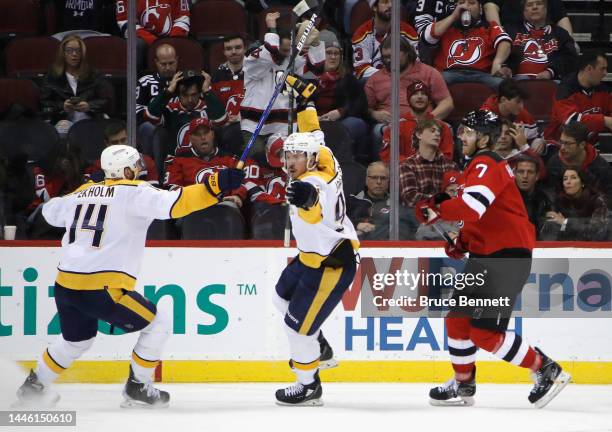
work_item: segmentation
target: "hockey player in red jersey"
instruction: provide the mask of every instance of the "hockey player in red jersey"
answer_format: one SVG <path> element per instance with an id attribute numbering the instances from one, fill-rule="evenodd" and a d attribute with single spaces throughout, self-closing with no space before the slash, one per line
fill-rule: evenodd
<path id="1" fill-rule="evenodd" d="M 448 337 L 449 352 L 455 375 L 450 381 L 429 391 L 431 405 L 472 405 L 476 387 L 476 351 L 481 348 L 512 364 L 529 369 L 535 374 L 535 384 L 528 398 L 539 409 L 551 401 L 572 379 L 558 364 L 536 348 L 532 347 L 517 334 L 506 330 L 514 304 L 530 274 L 532 250 L 535 244 L 535 233 L 507 162 L 491 150 L 500 133 L 500 122 L 498 117 L 490 111 L 471 111 L 466 117 L 459 132 L 464 155 L 472 160 L 465 170 L 459 196 L 451 199 L 447 194 L 441 193 L 418 203 L 415 209 L 417 218 L 423 223 L 432 224 L 440 219 L 448 221 L 463 221 L 463 226 L 452 242 L 445 247 L 449 257 L 458 259 L 470 253 L 463 272 L 485 279 L 482 284 L 453 290 L 453 298 L 459 303 L 462 297 L 481 300 L 508 298 L 507 303 L 499 307 L 451 306 L 445 321 Z"/>

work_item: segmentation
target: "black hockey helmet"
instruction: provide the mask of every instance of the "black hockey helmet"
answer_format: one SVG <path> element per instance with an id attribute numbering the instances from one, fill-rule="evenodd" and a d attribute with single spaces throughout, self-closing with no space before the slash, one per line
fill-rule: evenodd
<path id="1" fill-rule="evenodd" d="M 500 133 L 502 124 L 498 115 L 488 110 L 475 110 L 468 113 L 463 119 L 460 126 L 466 127 L 487 135 L 496 136 Z"/>

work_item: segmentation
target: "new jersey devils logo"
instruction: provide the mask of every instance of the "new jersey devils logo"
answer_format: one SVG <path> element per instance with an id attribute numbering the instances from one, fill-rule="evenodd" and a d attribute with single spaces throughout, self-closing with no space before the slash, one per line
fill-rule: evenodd
<path id="1" fill-rule="evenodd" d="M 530 40 L 525 43 L 524 48 L 524 58 L 523 62 L 528 62 L 533 63 L 544 64 L 548 63 L 548 57 L 545 51 L 540 46 L 535 40 Z"/>
<path id="2" fill-rule="evenodd" d="M 243 98 L 241 95 L 232 95 L 227 101 L 226 108 L 226 112 L 230 115 L 236 115 L 240 113 L 240 108 L 241 102 Z"/>
<path id="3" fill-rule="evenodd" d="M 168 34 L 172 27 L 172 21 L 170 15 L 170 4 L 157 4 L 155 5 L 151 5 L 142 12 L 141 21 L 144 25 L 145 29 L 164 35 Z"/>
<path id="4" fill-rule="evenodd" d="M 483 39 L 479 37 L 470 37 L 466 39 L 455 40 L 450 47 L 447 62 L 447 67 L 450 68 L 456 65 L 463 66 L 472 65 L 479 61 L 482 55 L 484 43 Z"/>
<path id="5" fill-rule="evenodd" d="M 195 177 L 195 182 L 199 184 L 203 182 L 205 177 L 209 175 L 211 175 L 215 172 L 215 168 L 206 168 L 199 171 L 198 171 Z"/>

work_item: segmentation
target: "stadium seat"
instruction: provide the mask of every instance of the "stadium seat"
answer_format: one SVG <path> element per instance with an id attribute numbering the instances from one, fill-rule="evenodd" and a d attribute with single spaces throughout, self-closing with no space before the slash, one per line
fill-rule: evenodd
<path id="1" fill-rule="evenodd" d="M 219 39 L 228 34 L 247 34 L 247 15 L 244 7 L 234 1 L 214 0 L 208 0 L 203 2 L 199 2 L 195 4 L 191 12 L 191 31 L 199 41 L 209 41 Z"/>
<path id="2" fill-rule="evenodd" d="M 2 118 L 13 105 L 18 104 L 34 113 L 39 112 L 39 101 L 40 93 L 38 88 L 32 81 L 24 79 L 0 79 L 0 118 Z"/>
<path id="3" fill-rule="evenodd" d="M 206 209 L 195 212 L 182 218 L 179 222 L 183 240 L 238 240 L 245 239 L 246 235 L 245 223 L 241 213 L 238 209 L 232 206 L 222 204 L 218 204 Z"/>
<path id="4" fill-rule="evenodd" d="M 148 54 L 148 66 L 149 70 L 154 71 L 156 70 L 155 63 L 155 52 L 158 46 L 162 44 L 168 44 L 173 46 L 179 58 L 178 70 L 182 70 L 187 69 L 200 71 L 204 69 L 204 56 L 202 46 L 197 42 L 191 39 L 183 38 L 161 38 L 156 41 L 149 47 Z"/>
<path id="5" fill-rule="evenodd" d="M 283 205 L 255 202 L 252 207 L 251 214 L 252 239 L 263 240 L 279 240 L 284 238 L 284 231 L 287 214 L 287 207 Z"/>
<path id="6" fill-rule="evenodd" d="M 77 122 L 71 127 L 68 133 L 68 145 L 71 150 L 79 149 L 81 157 L 89 166 L 99 159 L 101 154 L 105 147 L 104 138 L 104 128 L 107 122 L 106 120 L 97 120 L 89 119 Z"/>
<path id="7" fill-rule="evenodd" d="M 223 42 L 216 42 L 211 44 L 207 50 L 207 56 L 208 70 L 211 75 L 219 66 L 226 61 L 225 57 L 223 53 Z"/>
<path id="8" fill-rule="evenodd" d="M 357 194 L 365 188 L 366 168 L 354 161 L 348 161 L 341 164 L 343 175 L 343 183 L 345 196 Z"/>
<path id="9" fill-rule="evenodd" d="M 350 27 L 349 31 L 351 37 L 360 25 L 373 17 L 373 12 L 371 8 L 366 0 L 360 0 L 352 7 L 350 15 Z"/>
<path id="10" fill-rule="evenodd" d="M 115 36 L 100 36 L 98 37 L 91 37 L 84 39 L 85 44 L 87 48 L 87 57 L 91 65 L 92 65 L 108 77 L 107 78 L 124 80 L 127 75 L 127 44 L 125 39 Z"/>
<path id="11" fill-rule="evenodd" d="M 341 164 L 353 160 L 353 153 L 352 149 L 353 145 L 353 140 L 345 127 L 340 122 L 332 121 L 323 121 L 319 124 L 325 136 L 325 143 L 333 152 L 335 156 Z"/>
<path id="12" fill-rule="evenodd" d="M 265 21 L 265 18 L 268 13 L 276 12 L 280 12 L 281 15 L 277 22 L 277 28 L 282 29 L 289 30 L 291 25 L 292 10 L 292 6 L 274 6 L 259 12 L 256 19 L 257 24 L 258 36 L 262 42 L 267 29 Z"/>
<path id="13" fill-rule="evenodd" d="M 450 115 L 446 120 L 447 122 L 456 123 L 461 121 L 468 112 L 478 109 L 487 98 L 495 92 L 492 89 L 485 85 L 480 83 L 458 83 L 449 86 L 449 90 L 453 99 L 454 104 L 454 108 Z"/>
<path id="14" fill-rule="evenodd" d="M 556 94 L 557 86 L 554 81 L 546 80 L 524 80 L 516 82 L 530 97 L 525 102 L 525 108 L 529 113 L 533 115 L 536 121 L 548 121 L 551 113 L 554 100 Z"/>
<path id="15" fill-rule="evenodd" d="M 32 0 L 2 0 L 2 12 L 0 15 L 0 39 L 11 39 L 15 37 L 32 36 L 38 34 L 39 12 L 39 2 Z"/>
<path id="16" fill-rule="evenodd" d="M 57 157 L 60 153 L 62 149 L 62 144 L 54 127 L 48 123 L 40 120 L 28 120 L 4 121 L 0 123 L 0 154 L 2 154 L 10 161 L 26 155 L 28 160 L 44 169 L 49 170 L 54 164 Z"/>
<path id="17" fill-rule="evenodd" d="M 6 59 L 6 68 L 7 76 L 13 78 L 22 78 L 39 79 L 44 76 L 55 59 L 59 45 L 59 40 L 49 37 L 28 37 L 14 39 L 7 45 L 5 53 Z"/>

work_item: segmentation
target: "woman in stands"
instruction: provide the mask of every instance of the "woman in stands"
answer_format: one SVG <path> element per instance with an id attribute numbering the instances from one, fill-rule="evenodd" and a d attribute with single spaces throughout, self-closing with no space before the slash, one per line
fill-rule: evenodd
<path id="1" fill-rule="evenodd" d="M 41 89 L 41 103 L 43 114 L 54 123 L 64 120 L 74 123 L 81 120 L 102 115 L 108 101 L 105 95 L 106 84 L 101 73 L 90 66 L 86 56 L 86 46 L 81 38 L 73 35 L 65 38 L 60 44 L 55 60 L 44 79 Z"/>
<path id="2" fill-rule="evenodd" d="M 602 195 L 593 188 L 587 173 L 578 168 L 569 167 L 564 170 L 561 188 L 556 197 L 554 205 L 555 211 L 546 212 L 547 220 L 542 229 L 542 240 L 602 241 L 607 239 L 608 229 L 608 208 Z"/>

